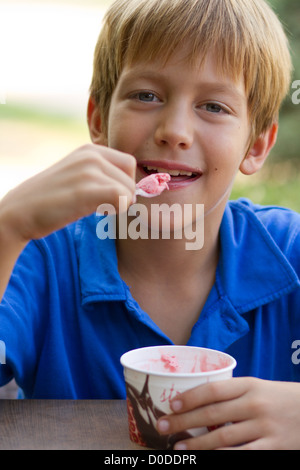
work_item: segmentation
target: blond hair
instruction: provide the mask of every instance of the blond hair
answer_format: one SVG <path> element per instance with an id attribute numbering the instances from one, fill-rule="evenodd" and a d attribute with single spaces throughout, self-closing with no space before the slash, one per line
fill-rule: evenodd
<path id="1" fill-rule="evenodd" d="M 167 61 L 174 51 L 184 43 L 190 44 L 190 59 L 195 62 L 200 56 L 203 60 L 212 49 L 216 54 L 218 70 L 238 80 L 243 73 L 248 101 L 249 114 L 252 124 L 252 140 L 268 129 L 278 118 L 279 108 L 288 91 L 290 84 L 292 67 L 288 41 L 280 21 L 269 5 L 263 0 L 116 0 L 109 9 L 105 17 L 104 24 L 95 49 L 93 76 L 90 91 L 100 109 L 103 127 L 106 128 L 111 98 L 124 64 L 141 60 L 150 61 L 158 57 Z"/>

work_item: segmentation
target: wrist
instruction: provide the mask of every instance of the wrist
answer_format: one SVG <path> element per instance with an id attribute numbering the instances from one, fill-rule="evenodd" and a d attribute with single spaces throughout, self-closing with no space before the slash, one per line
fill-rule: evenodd
<path id="1" fill-rule="evenodd" d="M 28 241 L 23 238 L 21 234 L 17 229 L 18 223 L 14 219 L 12 215 L 12 211 L 8 210 L 1 200 L 0 202 L 0 242 L 1 252 L 5 249 L 13 249 L 17 251 L 21 252 L 28 242 Z"/>

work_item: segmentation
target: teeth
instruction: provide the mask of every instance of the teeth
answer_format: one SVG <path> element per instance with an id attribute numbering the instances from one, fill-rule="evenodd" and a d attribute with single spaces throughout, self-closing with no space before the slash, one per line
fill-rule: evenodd
<path id="1" fill-rule="evenodd" d="M 193 173 L 188 171 L 182 170 L 168 170 L 160 167 L 146 166 L 147 170 L 151 171 L 155 170 L 160 173 L 167 173 L 171 175 L 169 176 L 177 176 L 181 175 L 186 176 L 192 176 Z"/>
<path id="2" fill-rule="evenodd" d="M 146 169 L 150 171 L 151 170 L 157 170 L 157 168 L 156 167 L 148 166 L 144 168 L 148 168 Z"/>
<path id="3" fill-rule="evenodd" d="M 180 171 L 176 170 L 166 170 L 167 173 L 172 176 L 176 176 L 175 177 L 180 175 Z"/>

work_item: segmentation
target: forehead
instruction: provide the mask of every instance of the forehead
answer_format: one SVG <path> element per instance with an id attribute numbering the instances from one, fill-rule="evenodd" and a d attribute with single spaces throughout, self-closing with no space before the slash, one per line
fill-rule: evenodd
<path id="1" fill-rule="evenodd" d="M 163 57 L 157 57 L 151 61 L 141 58 L 129 63 L 125 63 L 120 78 L 121 83 L 128 84 L 137 80 L 149 80 L 166 84 L 177 81 L 183 84 L 182 86 L 189 84 L 201 87 L 212 88 L 220 92 L 226 92 L 236 96 L 241 99 L 246 98 L 245 82 L 243 74 L 236 75 L 232 72 L 223 69 L 218 60 L 218 54 L 212 50 L 204 57 L 200 54 L 196 57 L 191 58 L 188 46 L 184 44 L 181 48 L 166 59 Z"/>

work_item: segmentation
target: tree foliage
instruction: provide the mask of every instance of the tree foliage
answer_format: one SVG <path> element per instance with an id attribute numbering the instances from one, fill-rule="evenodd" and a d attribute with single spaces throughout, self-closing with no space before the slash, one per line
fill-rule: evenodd
<path id="1" fill-rule="evenodd" d="M 295 91 L 291 86 L 291 90 L 281 109 L 279 138 L 271 157 L 270 162 L 275 160 L 279 161 L 292 160 L 296 163 L 300 164 L 300 141 L 299 137 L 300 125 L 300 104 L 293 103 L 292 96 Z M 294 67 L 292 82 L 300 79 L 300 0 L 269 0 L 270 4 L 278 15 L 282 22 L 290 42 L 292 58 Z M 300 96 L 298 92 L 298 101 Z"/>

